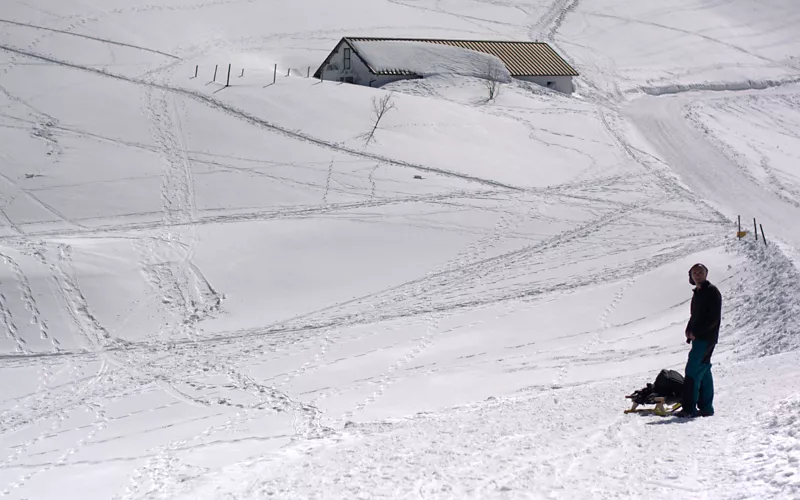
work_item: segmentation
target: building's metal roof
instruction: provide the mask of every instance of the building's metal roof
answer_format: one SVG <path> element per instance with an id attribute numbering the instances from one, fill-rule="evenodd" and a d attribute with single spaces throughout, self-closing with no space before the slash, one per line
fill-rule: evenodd
<path id="1" fill-rule="evenodd" d="M 430 39 L 393 38 L 345 37 L 344 41 L 362 43 L 373 41 L 401 41 L 433 43 L 457 47 L 485 53 L 498 57 L 506 66 L 512 77 L 533 76 L 578 76 L 577 71 L 558 55 L 550 45 L 544 42 L 527 42 L 505 41 Z M 381 75 L 413 75 L 413 72 L 399 68 L 393 70 L 376 72 Z M 365 60 L 368 66 L 370 62 Z"/>

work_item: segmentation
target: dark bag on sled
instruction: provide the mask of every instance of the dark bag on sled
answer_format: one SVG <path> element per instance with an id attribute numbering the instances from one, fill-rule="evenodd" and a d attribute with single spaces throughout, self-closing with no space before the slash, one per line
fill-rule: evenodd
<path id="1" fill-rule="evenodd" d="M 656 378 L 654 385 L 654 392 L 659 396 L 665 397 L 669 399 L 675 398 L 680 399 L 683 394 L 684 378 L 679 372 L 672 370 L 662 369 Z"/>
<path id="2" fill-rule="evenodd" d="M 655 397 L 663 397 L 670 401 L 681 401 L 683 393 L 684 378 L 679 372 L 672 370 L 662 369 L 652 384 L 648 383 L 647 386 L 635 392 L 628 396 L 633 402 L 641 405 L 646 404 L 655 404 Z"/>

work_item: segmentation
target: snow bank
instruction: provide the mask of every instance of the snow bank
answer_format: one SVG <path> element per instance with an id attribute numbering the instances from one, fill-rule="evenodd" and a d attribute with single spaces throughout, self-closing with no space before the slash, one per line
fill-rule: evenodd
<path id="1" fill-rule="evenodd" d="M 449 74 L 486 78 L 490 75 L 495 79 L 502 82 L 511 82 L 511 76 L 503 62 L 495 56 L 462 48 L 423 42 L 401 41 L 364 41 L 352 43 L 354 47 L 376 72 L 399 70 L 411 71 L 422 76 Z"/>
<path id="2" fill-rule="evenodd" d="M 656 96 L 689 92 L 696 91 L 731 91 L 760 90 L 792 84 L 800 83 L 800 78 L 785 78 L 783 79 L 751 80 L 742 81 L 687 83 L 689 84 L 678 83 L 668 84 L 660 86 L 640 86 L 637 90 L 647 94 Z M 638 92 L 635 88 L 629 92 Z"/>
<path id="3" fill-rule="evenodd" d="M 728 243 L 728 249 L 746 256 L 749 262 L 743 279 L 732 288 L 730 300 L 731 305 L 727 324 L 744 336 L 739 341 L 741 347 L 740 352 L 751 353 L 757 356 L 768 356 L 800 349 L 800 297 L 796 294 L 795 284 L 800 282 L 800 275 L 790 259 L 774 243 L 766 245 L 753 239 L 750 233 L 744 240 L 731 239 Z"/>

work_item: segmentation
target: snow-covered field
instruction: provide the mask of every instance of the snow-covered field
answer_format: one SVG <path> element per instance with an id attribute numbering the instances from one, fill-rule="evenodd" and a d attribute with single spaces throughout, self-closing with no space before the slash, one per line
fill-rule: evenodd
<path id="1" fill-rule="evenodd" d="M 284 2 L 252 0 L 4 0 L 0 13 L 0 497 L 14 499 L 281 498 L 800 498 L 800 149 L 800 10 L 793 0 L 674 0 L 657 3 L 628 0 L 373 0 Z M 434 37 L 549 41 L 579 72 L 576 95 L 564 96 L 529 83 L 509 82 L 490 103 L 480 78 L 449 73 L 375 89 L 308 79 L 342 36 Z M 682 337 L 692 295 L 686 272 L 694 262 L 705 262 L 724 297 L 722 340 L 715 353 L 716 416 L 694 420 L 624 415 L 627 394 L 651 381 L 662 367 L 682 370 L 688 348 Z M 391 93 L 394 105 L 368 145 L 373 100 Z M 753 238 L 753 217 L 763 226 L 768 245 Z M 736 239 L 737 215 L 749 234 Z"/>

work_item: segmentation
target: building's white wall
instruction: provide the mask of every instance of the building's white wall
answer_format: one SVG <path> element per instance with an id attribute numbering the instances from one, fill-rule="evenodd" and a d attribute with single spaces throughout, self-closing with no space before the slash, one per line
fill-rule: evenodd
<path id="1" fill-rule="evenodd" d="M 363 85 L 370 85 L 370 82 L 376 78 L 356 54 L 351 49 L 351 62 L 350 69 L 345 69 L 344 57 L 345 49 L 350 47 L 345 43 L 341 43 L 336 49 L 329 61 L 322 71 L 322 80 L 342 81 L 343 78 L 353 78 L 353 83 Z"/>
<path id="2" fill-rule="evenodd" d="M 516 77 L 518 79 L 535 83 L 545 87 L 551 88 L 562 93 L 570 94 L 574 92 L 574 85 L 571 76 L 537 76 L 535 77 Z"/>

